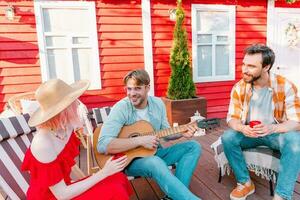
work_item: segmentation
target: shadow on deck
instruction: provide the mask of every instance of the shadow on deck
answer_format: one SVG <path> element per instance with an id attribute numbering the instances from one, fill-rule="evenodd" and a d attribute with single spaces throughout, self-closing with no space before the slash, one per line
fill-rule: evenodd
<path id="1" fill-rule="evenodd" d="M 236 185 L 236 183 L 233 175 L 228 176 L 224 176 L 221 183 L 218 183 L 218 178 L 219 170 L 216 163 L 214 159 L 214 155 L 213 151 L 210 146 L 223 132 L 227 127 L 227 125 L 223 119 L 220 126 L 206 131 L 207 134 L 205 136 L 197 137 L 193 138 L 201 144 L 202 148 L 202 154 L 197 167 L 191 181 L 190 188 L 192 192 L 198 196 L 203 200 L 228 200 L 230 192 Z M 159 187 L 153 180 L 149 179 L 141 178 L 137 178 L 139 179 L 132 180 L 131 183 L 135 193 L 131 196 L 131 200 L 158 200 L 165 195 L 159 188 Z M 256 191 L 254 194 L 247 198 L 247 200 L 272 200 L 269 190 L 269 182 L 256 176 L 251 173 L 251 177 L 254 182 L 256 187 Z M 86 172 L 86 161 L 85 150 L 82 149 L 82 153 L 80 159 L 80 164 L 82 169 Z M 295 187 L 294 195 L 293 200 L 300 199 L 300 185 L 298 182 Z"/>

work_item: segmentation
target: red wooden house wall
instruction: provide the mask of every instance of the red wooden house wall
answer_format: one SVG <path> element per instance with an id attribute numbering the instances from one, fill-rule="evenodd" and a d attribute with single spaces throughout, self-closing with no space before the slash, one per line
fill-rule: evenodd
<path id="1" fill-rule="evenodd" d="M 125 96 L 123 89 L 122 77 L 131 69 L 144 68 L 144 63 L 141 0 L 96 0 L 96 9 L 102 85 L 102 90 L 89 91 L 80 99 L 90 107 L 112 105 L 118 100 Z M 40 67 L 33 5 L 33 1 L 10 1 L 16 8 L 15 21 L 8 21 L 4 15 L 5 9 L 8 4 L 7 1 L 0 1 L 0 110 L 2 110 L 9 97 L 17 93 L 35 90 L 41 82 Z M 197 83 L 197 94 L 207 98 L 208 112 L 208 117 L 225 117 L 228 107 L 230 90 L 235 82 L 241 78 L 241 63 L 243 56 L 243 49 L 253 43 L 266 43 L 267 5 L 267 0 L 183 0 L 186 13 L 186 25 L 190 49 L 192 40 L 191 33 L 191 4 L 217 4 L 236 5 L 236 80 L 206 83 Z M 151 0 L 151 13 L 153 56 L 155 96 L 165 96 L 170 73 L 169 60 L 174 22 L 169 19 L 168 9 L 176 7 L 175 0 Z M 279 7 L 288 7 L 284 0 L 278 0 L 275 5 Z M 289 6 L 300 7 L 300 1 Z"/>
<path id="2" fill-rule="evenodd" d="M 0 1 L 0 106 L 1 110 L 9 97 L 14 94 L 32 90 L 38 86 L 41 81 L 39 64 L 38 53 L 38 49 L 35 25 L 35 18 L 34 18 L 32 2 L 27 2 L 13 3 L 16 7 L 16 20 L 12 21 L 8 21 L 4 15 L 5 13 L 5 9 L 8 4 L 6 1 Z"/>
<path id="3" fill-rule="evenodd" d="M 90 107 L 113 105 L 117 101 L 124 97 L 125 93 L 123 89 L 123 78 L 128 71 L 138 68 L 144 68 L 143 38 L 142 27 L 142 18 L 141 1 L 139 0 L 134 1 L 110 0 L 105 0 L 101 1 L 96 1 L 96 9 L 99 46 L 102 89 L 97 91 L 88 91 L 85 96 L 82 97 L 82 101 L 86 103 Z"/>
<path id="4" fill-rule="evenodd" d="M 142 18 L 141 3 L 139 0 L 133 1 L 104 0 L 102 1 L 96 1 L 96 11 L 101 73 L 102 90 L 89 91 L 80 99 L 90 107 L 112 105 L 118 100 L 125 96 L 122 79 L 129 70 L 144 67 L 143 49 Z M 17 93 L 35 90 L 41 82 L 40 66 L 39 59 L 36 30 L 33 1 L 10 1 L 16 10 L 15 14 L 16 16 L 14 21 L 10 21 L 5 18 L 5 9 L 8 5 L 7 1 L 0 1 L 0 98 L 0 110 L 2 110 L 9 97 Z"/>

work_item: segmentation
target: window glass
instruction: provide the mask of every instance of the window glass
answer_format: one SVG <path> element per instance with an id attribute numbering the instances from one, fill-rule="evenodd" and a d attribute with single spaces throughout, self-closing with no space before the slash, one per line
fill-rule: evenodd
<path id="1" fill-rule="evenodd" d="M 212 43 L 212 35 L 210 34 L 199 34 L 197 38 L 197 42 L 200 43 Z"/>
<path id="2" fill-rule="evenodd" d="M 82 79 L 89 79 L 89 75 L 90 73 L 89 69 L 93 66 L 90 65 L 93 64 L 89 61 L 91 61 L 91 54 L 90 49 L 73 49 L 72 57 L 73 59 L 74 69 L 75 79 L 76 81 Z"/>
<path id="3" fill-rule="evenodd" d="M 216 58 L 215 56 L 216 64 L 216 75 L 228 75 L 229 73 L 229 52 L 228 45 L 217 45 L 216 48 Z"/>
<path id="4" fill-rule="evenodd" d="M 68 78 L 70 76 L 66 76 L 64 75 L 72 73 L 69 66 L 66 58 L 68 54 L 66 50 L 62 49 L 53 49 L 51 50 L 47 50 L 47 54 L 49 69 L 49 73 L 50 79 L 56 78 L 59 77 L 63 77 L 65 81 L 70 82 L 68 83 L 72 82 L 72 79 Z"/>
<path id="5" fill-rule="evenodd" d="M 60 8 L 44 8 L 43 11 L 44 26 L 45 32 L 74 32 L 78 33 L 87 32 L 91 29 L 87 20 L 89 19 L 88 10 L 86 9 L 72 9 L 64 8 L 66 9 Z"/>
<path id="6" fill-rule="evenodd" d="M 197 26 L 197 30 L 200 31 L 228 31 L 229 29 L 229 21 L 228 12 L 220 11 L 197 11 L 197 22 L 198 20 Z"/>
<path id="7" fill-rule="evenodd" d="M 217 42 L 227 42 L 228 40 L 228 36 L 217 36 Z"/>
<path id="8" fill-rule="evenodd" d="M 67 46 L 67 42 L 66 37 L 62 36 L 46 36 L 46 46 L 48 47 L 52 47 L 54 46 L 59 47 L 65 47 Z"/>
<path id="9" fill-rule="evenodd" d="M 71 43 L 76 44 L 88 45 L 90 41 L 88 37 L 73 37 L 73 42 Z"/>
<path id="10" fill-rule="evenodd" d="M 212 47 L 207 45 L 208 46 L 199 46 L 198 49 L 198 66 L 200 66 L 198 72 L 198 76 L 211 76 L 212 74 L 212 58 L 211 51 Z"/>

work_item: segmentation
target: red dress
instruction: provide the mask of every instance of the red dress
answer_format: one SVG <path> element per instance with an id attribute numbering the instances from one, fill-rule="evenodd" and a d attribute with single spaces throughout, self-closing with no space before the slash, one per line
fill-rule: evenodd
<path id="1" fill-rule="evenodd" d="M 79 149 L 78 147 L 80 143 L 78 139 L 74 133 L 73 133 L 70 138 L 66 145 L 62 151 L 55 160 L 49 163 L 42 163 L 37 160 L 32 154 L 30 148 L 27 150 L 22 166 L 22 170 L 28 170 L 31 176 L 29 188 L 27 192 L 27 200 L 49 200 L 56 199 L 48 187 L 55 185 L 63 179 L 67 185 L 72 184 L 70 177 L 71 168 L 76 164 L 75 157 L 79 155 Z M 122 173 L 117 173 L 101 181 L 83 193 L 72 199 L 77 200 L 128 200 L 132 190 L 126 176 Z"/>

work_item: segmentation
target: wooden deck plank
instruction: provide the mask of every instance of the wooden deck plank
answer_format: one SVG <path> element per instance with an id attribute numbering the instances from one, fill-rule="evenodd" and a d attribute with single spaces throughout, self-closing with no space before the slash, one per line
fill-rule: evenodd
<path id="1" fill-rule="evenodd" d="M 214 160 L 214 158 L 211 153 L 208 152 L 212 151 L 210 148 L 210 142 L 208 143 L 205 141 L 208 137 L 203 137 L 199 139 L 199 141 L 202 145 L 203 149 L 203 153 L 197 168 L 195 172 L 195 176 L 196 176 L 201 180 L 203 180 L 207 186 L 211 190 L 220 198 L 224 198 L 224 196 L 228 198 L 231 191 L 236 185 L 235 181 L 233 177 L 234 176 L 226 177 L 226 176 L 222 178 L 222 182 L 220 183 L 217 182 L 218 175 L 219 171 Z M 268 199 L 269 195 L 264 191 L 268 190 L 262 185 L 257 185 L 257 191 L 255 194 L 251 195 L 255 199 Z"/>
<path id="2" fill-rule="evenodd" d="M 137 192 L 134 187 L 132 183 L 132 181 L 130 181 L 131 187 L 132 185 L 133 193 L 130 197 L 130 200 L 139 200 L 137 194 Z"/>
<path id="3" fill-rule="evenodd" d="M 148 182 L 145 178 L 138 178 L 131 181 L 132 184 L 135 189 L 138 199 L 145 200 L 158 200 L 159 198 L 153 190 L 149 183 Z"/>
<path id="4" fill-rule="evenodd" d="M 209 188 L 202 180 L 195 176 L 193 176 L 191 180 L 190 189 L 194 194 L 204 200 L 207 199 L 219 200 L 223 200 L 217 196 L 214 191 Z"/>
<path id="5" fill-rule="evenodd" d="M 294 193 L 298 195 L 299 195 L 299 198 L 297 199 L 300 199 L 300 176 L 299 174 L 298 177 L 294 190 Z"/>
<path id="6" fill-rule="evenodd" d="M 165 196 L 164 192 L 163 192 L 155 181 L 151 179 L 147 179 L 148 182 L 152 188 L 152 190 L 156 193 L 156 197 L 157 195 L 160 199 L 161 198 Z"/>

